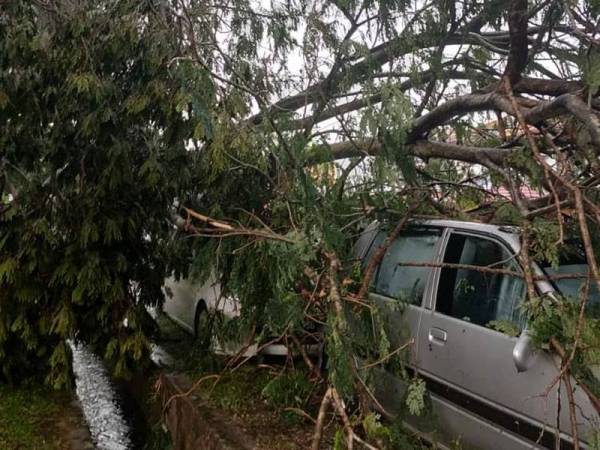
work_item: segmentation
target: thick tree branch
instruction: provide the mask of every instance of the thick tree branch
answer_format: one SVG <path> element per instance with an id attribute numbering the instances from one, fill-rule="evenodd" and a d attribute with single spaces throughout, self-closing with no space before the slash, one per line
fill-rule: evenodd
<path id="1" fill-rule="evenodd" d="M 405 146 L 404 150 L 409 154 L 423 159 L 434 158 L 448 159 L 487 166 L 496 165 L 502 165 L 512 151 L 508 149 L 485 147 L 475 147 L 441 142 L 427 141 L 422 140 Z M 377 155 L 381 148 L 381 143 L 374 139 L 366 139 L 335 143 L 320 149 L 319 154 L 308 160 L 306 165 L 313 165 L 329 161 L 355 157 Z"/>
<path id="2" fill-rule="evenodd" d="M 486 94 L 474 94 L 462 96 L 450 100 L 414 121 L 407 136 L 407 143 L 413 143 L 420 139 L 433 128 L 443 125 L 455 117 L 478 111 L 497 110 L 516 116 L 516 112 L 508 97 L 493 92 Z M 600 120 L 591 108 L 577 96 L 572 94 L 564 94 L 551 101 L 545 102 L 538 102 L 522 98 L 516 100 L 526 107 L 522 112 L 524 121 L 530 124 L 537 125 L 547 119 L 569 113 L 575 116 L 588 130 L 595 146 L 600 150 Z"/>
<path id="3" fill-rule="evenodd" d="M 583 84 L 575 81 L 553 80 L 549 80 L 533 78 L 522 78 L 515 87 L 514 92 L 541 95 L 552 96 L 556 97 L 564 94 L 575 93 L 583 89 Z M 291 121 L 286 125 L 281 128 L 288 131 L 302 129 L 314 121 L 317 123 L 370 106 L 374 105 L 382 101 L 382 97 L 381 93 L 377 93 L 368 97 L 362 97 L 326 110 L 320 114 L 318 120 L 314 120 L 313 116 Z M 433 76 L 433 71 L 426 71 L 421 73 L 418 80 L 408 80 L 399 84 L 398 89 L 402 91 L 408 90 L 432 80 Z M 470 75 L 466 73 L 457 71 L 448 71 L 438 77 L 441 79 L 473 79 L 477 75 Z M 488 93 L 492 93 L 491 85 Z"/>
<path id="4" fill-rule="evenodd" d="M 527 24 L 528 20 L 527 7 L 527 0 L 512 0 L 511 3 L 509 18 L 510 44 L 510 50 L 504 77 L 508 77 L 512 86 L 521 78 L 521 73 L 525 68 L 528 58 Z"/>
<path id="5" fill-rule="evenodd" d="M 474 94 L 457 97 L 444 103 L 428 113 L 415 120 L 407 136 L 407 142 L 412 143 L 422 138 L 427 132 L 436 127 L 444 124 L 456 116 L 461 116 L 469 113 L 488 110 L 499 110 L 513 114 L 513 109 L 507 98 L 499 94 L 493 92 L 486 94 Z"/>
<path id="6" fill-rule="evenodd" d="M 446 36 L 439 34 L 423 34 L 412 37 L 408 46 L 405 34 L 401 34 L 399 37 L 381 44 L 373 48 L 368 55 L 354 64 L 341 70 L 331 79 L 327 78 L 310 86 L 301 92 L 285 98 L 277 102 L 263 112 L 249 118 L 250 123 L 259 124 L 263 119 L 265 114 L 271 114 L 283 112 L 292 112 L 319 99 L 321 93 L 326 83 L 338 83 L 344 79 L 347 86 L 348 81 L 356 83 L 368 77 L 373 70 L 382 66 L 392 60 L 420 49 L 438 46 L 441 39 Z M 478 27 L 472 25 L 475 21 L 471 23 L 456 33 L 446 37 L 446 45 L 481 45 L 480 38 L 487 39 L 493 39 L 496 45 L 502 45 L 502 40 L 509 37 L 509 32 L 502 32 L 478 33 L 476 38 L 472 33 L 478 32 Z M 538 34 L 542 29 L 532 27 L 526 35 Z"/>
<path id="7" fill-rule="evenodd" d="M 584 88 L 584 84 L 578 81 L 556 80 L 533 78 L 521 78 L 513 87 L 513 91 L 516 93 L 522 93 L 551 96 L 555 97 L 569 93 L 575 93 L 582 90 Z"/>
<path id="8" fill-rule="evenodd" d="M 551 101 L 547 102 L 540 102 L 536 107 L 532 108 L 523 114 L 525 121 L 532 124 L 537 124 L 548 118 L 558 116 L 564 114 L 569 113 L 576 117 L 587 129 L 596 148 L 596 152 L 600 154 L 600 120 L 591 108 L 580 98 L 572 94 L 564 94 Z"/>
<path id="9" fill-rule="evenodd" d="M 364 57 L 354 64 L 339 70 L 337 74 L 330 79 L 325 79 L 310 86 L 301 92 L 282 99 L 272 105 L 264 111 L 253 116 L 248 119 L 248 123 L 259 124 L 264 118 L 265 114 L 274 114 L 284 112 L 293 112 L 302 107 L 307 106 L 318 100 L 326 83 L 336 84 L 343 80 L 345 85 L 359 82 L 367 78 L 376 69 L 396 58 L 403 56 L 416 50 L 438 46 L 440 41 L 446 37 L 446 45 L 482 45 L 481 39 L 492 42 L 497 46 L 509 46 L 510 35 L 509 31 L 478 33 L 481 26 L 480 22 L 475 19 L 454 34 L 447 36 L 440 34 L 423 34 L 412 37 L 408 46 L 406 42 L 406 37 L 403 33 L 399 37 L 381 44 L 371 49 L 368 56 Z M 524 39 L 526 47 L 528 37 L 546 31 L 545 27 L 530 27 L 526 32 Z"/>

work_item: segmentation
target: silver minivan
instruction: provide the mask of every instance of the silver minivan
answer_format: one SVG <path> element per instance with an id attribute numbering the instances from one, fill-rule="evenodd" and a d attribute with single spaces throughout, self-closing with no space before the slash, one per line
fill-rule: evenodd
<path id="1" fill-rule="evenodd" d="M 522 277 L 510 275 L 509 271 L 521 271 L 517 257 L 520 247 L 519 237 L 515 228 L 460 221 L 434 220 L 411 224 L 388 249 L 374 277 L 370 294 L 372 300 L 384 309 L 391 325 L 390 343 L 400 345 L 412 336 L 414 340 L 412 367 L 426 383 L 431 401 L 431 420 L 402 416 L 406 423 L 443 448 L 459 439 L 461 448 L 479 448 L 503 450 L 540 448 L 563 449 L 573 448 L 566 388 L 555 385 L 547 395 L 543 395 L 559 373 L 559 360 L 544 351 L 534 351 L 526 330 L 521 306 L 526 290 Z M 588 398 L 574 380 L 579 445 L 586 449 L 594 433 L 600 429 L 600 421 Z M 405 385 L 397 378 L 382 370 L 377 387 L 377 395 L 385 411 L 393 415 L 402 414 Z M 373 223 L 361 236 L 357 244 L 358 256 L 365 264 L 387 235 Z M 566 279 L 557 282 L 539 281 L 535 284 L 539 294 L 561 291 L 566 294 L 577 294 L 580 280 Z M 584 262 L 571 260 L 557 269 L 562 273 L 588 272 Z M 484 266 L 509 270 L 504 273 L 471 270 L 460 265 Z M 533 269 L 539 274 L 554 274 L 556 270 L 536 264 Z M 598 291 L 592 290 L 590 302 L 598 302 Z"/>

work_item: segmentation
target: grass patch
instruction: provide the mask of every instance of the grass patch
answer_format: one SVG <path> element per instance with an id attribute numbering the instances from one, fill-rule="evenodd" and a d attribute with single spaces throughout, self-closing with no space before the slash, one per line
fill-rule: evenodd
<path id="1" fill-rule="evenodd" d="M 206 383 L 206 388 L 200 391 L 203 398 L 208 402 L 213 405 L 236 412 L 256 407 L 257 403 L 262 401 L 262 392 L 265 387 L 273 377 L 265 370 L 258 369 L 254 366 L 248 365 L 240 368 L 233 372 L 226 372 L 222 374 L 218 383 L 213 387 L 210 381 Z"/>
<path id="2" fill-rule="evenodd" d="M 58 450 L 64 448 L 61 444 L 60 431 L 56 429 L 55 419 L 60 416 L 68 402 L 67 396 L 41 387 L 12 387 L 5 385 L 0 385 L 0 449 L 11 450 Z"/>

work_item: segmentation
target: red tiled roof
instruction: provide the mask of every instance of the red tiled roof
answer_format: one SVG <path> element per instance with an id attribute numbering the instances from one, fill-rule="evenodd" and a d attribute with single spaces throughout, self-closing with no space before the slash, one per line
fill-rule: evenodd
<path id="1" fill-rule="evenodd" d="M 535 199 L 540 197 L 544 195 L 544 193 L 540 191 L 527 186 L 522 186 L 520 189 L 521 196 L 525 199 Z M 511 197 L 510 191 L 503 186 L 492 190 L 494 192 L 503 197 L 510 199 Z"/>

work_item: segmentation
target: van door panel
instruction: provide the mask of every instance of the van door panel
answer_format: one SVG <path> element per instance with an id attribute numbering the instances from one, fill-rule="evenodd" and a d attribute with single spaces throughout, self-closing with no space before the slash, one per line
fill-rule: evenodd
<path id="1" fill-rule="evenodd" d="M 434 310 L 423 312 L 418 333 L 419 348 L 418 367 L 434 398 L 441 429 L 447 429 L 450 435 L 461 435 L 466 444 L 489 448 L 489 442 L 498 442 L 493 448 L 518 448 L 553 447 L 555 439 L 551 432 L 542 432 L 545 426 L 556 426 L 557 388 L 553 388 L 546 397 L 541 395 L 554 378 L 556 371 L 553 359 L 543 352 L 538 353 L 529 370 L 518 374 L 512 356 L 516 338 L 489 328 L 497 318 L 520 325 L 516 296 L 521 292 L 518 283 L 499 274 L 456 268 L 437 269 L 438 289 L 434 291 Z M 509 251 L 501 243 L 479 236 L 472 236 L 455 233 L 449 237 L 444 261 L 448 263 L 485 266 L 516 270 L 515 263 L 508 266 L 502 261 L 510 261 Z M 460 417 L 455 417 L 452 411 L 461 411 Z"/>
<path id="2" fill-rule="evenodd" d="M 502 423 L 513 433 L 537 440 L 543 425 L 553 426 L 556 422 L 557 389 L 553 389 L 546 398 L 540 396 L 554 377 L 553 363 L 547 354 L 538 354 L 530 369 L 519 374 L 511 357 L 516 339 L 488 329 L 433 312 L 423 313 L 419 338 L 421 344 L 418 362 L 422 375 L 430 385 L 437 383 L 433 390 L 440 399 L 464 409 L 477 410 L 480 419 L 487 419 L 495 429 Z M 447 339 L 443 347 L 429 342 L 428 330 L 436 327 L 446 329 Z M 472 434 L 473 430 L 468 428 L 453 430 L 460 435 Z M 549 444 L 551 436 L 543 441 Z M 473 435 L 475 442 L 481 440 Z"/>
<path id="3" fill-rule="evenodd" d="M 594 413 L 594 408 L 587 395 L 573 378 L 571 384 L 574 391 L 573 393 L 574 401 L 577 406 L 575 409 L 578 434 L 579 439 L 585 441 L 591 441 L 593 437 L 593 433 L 600 431 L 600 417 Z M 560 412 L 560 430 L 565 434 L 572 435 L 570 414 L 568 406 L 568 397 L 565 384 L 563 383 L 560 390 L 561 398 L 560 403 L 561 407 Z"/>
<path id="4" fill-rule="evenodd" d="M 414 343 L 411 355 L 415 357 L 417 350 L 416 346 L 418 333 L 418 326 L 423 309 L 417 306 L 409 305 L 400 311 L 396 309 L 391 309 L 391 299 L 375 294 L 371 294 L 370 299 L 381 308 L 382 314 L 388 314 L 388 337 L 390 341 L 392 350 L 414 338 Z M 424 431 L 431 431 L 426 429 L 429 424 L 425 421 L 421 421 L 418 417 L 409 417 L 406 413 L 405 396 L 407 384 L 399 377 L 381 368 L 376 370 L 377 374 L 375 378 L 375 394 L 379 402 L 384 409 L 383 413 L 391 417 L 402 416 L 407 422 Z M 409 361 L 410 365 L 414 365 L 416 360 Z"/>
<path id="5" fill-rule="evenodd" d="M 412 339 L 413 343 L 410 348 L 410 365 L 415 365 L 418 348 L 417 338 L 420 320 L 423 309 L 423 303 L 428 296 L 431 285 L 431 268 L 402 265 L 407 262 L 429 262 L 438 254 L 442 233 L 441 228 L 409 228 L 390 246 L 374 278 L 370 296 L 371 301 L 379 307 L 381 316 L 384 320 L 387 337 L 390 343 L 390 352 L 404 345 Z M 395 416 L 406 411 L 404 400 L 406 385 L 401 379 L 382 369 L 377 369 L 375 393 L 386 413 Z M 367 254 L 367 261 L 376 249 L 383 241 L 383 233 L 374 238 L 374 242 Z M 421 425 L 417 417 L 404 417 L 415 426 Z"/>

